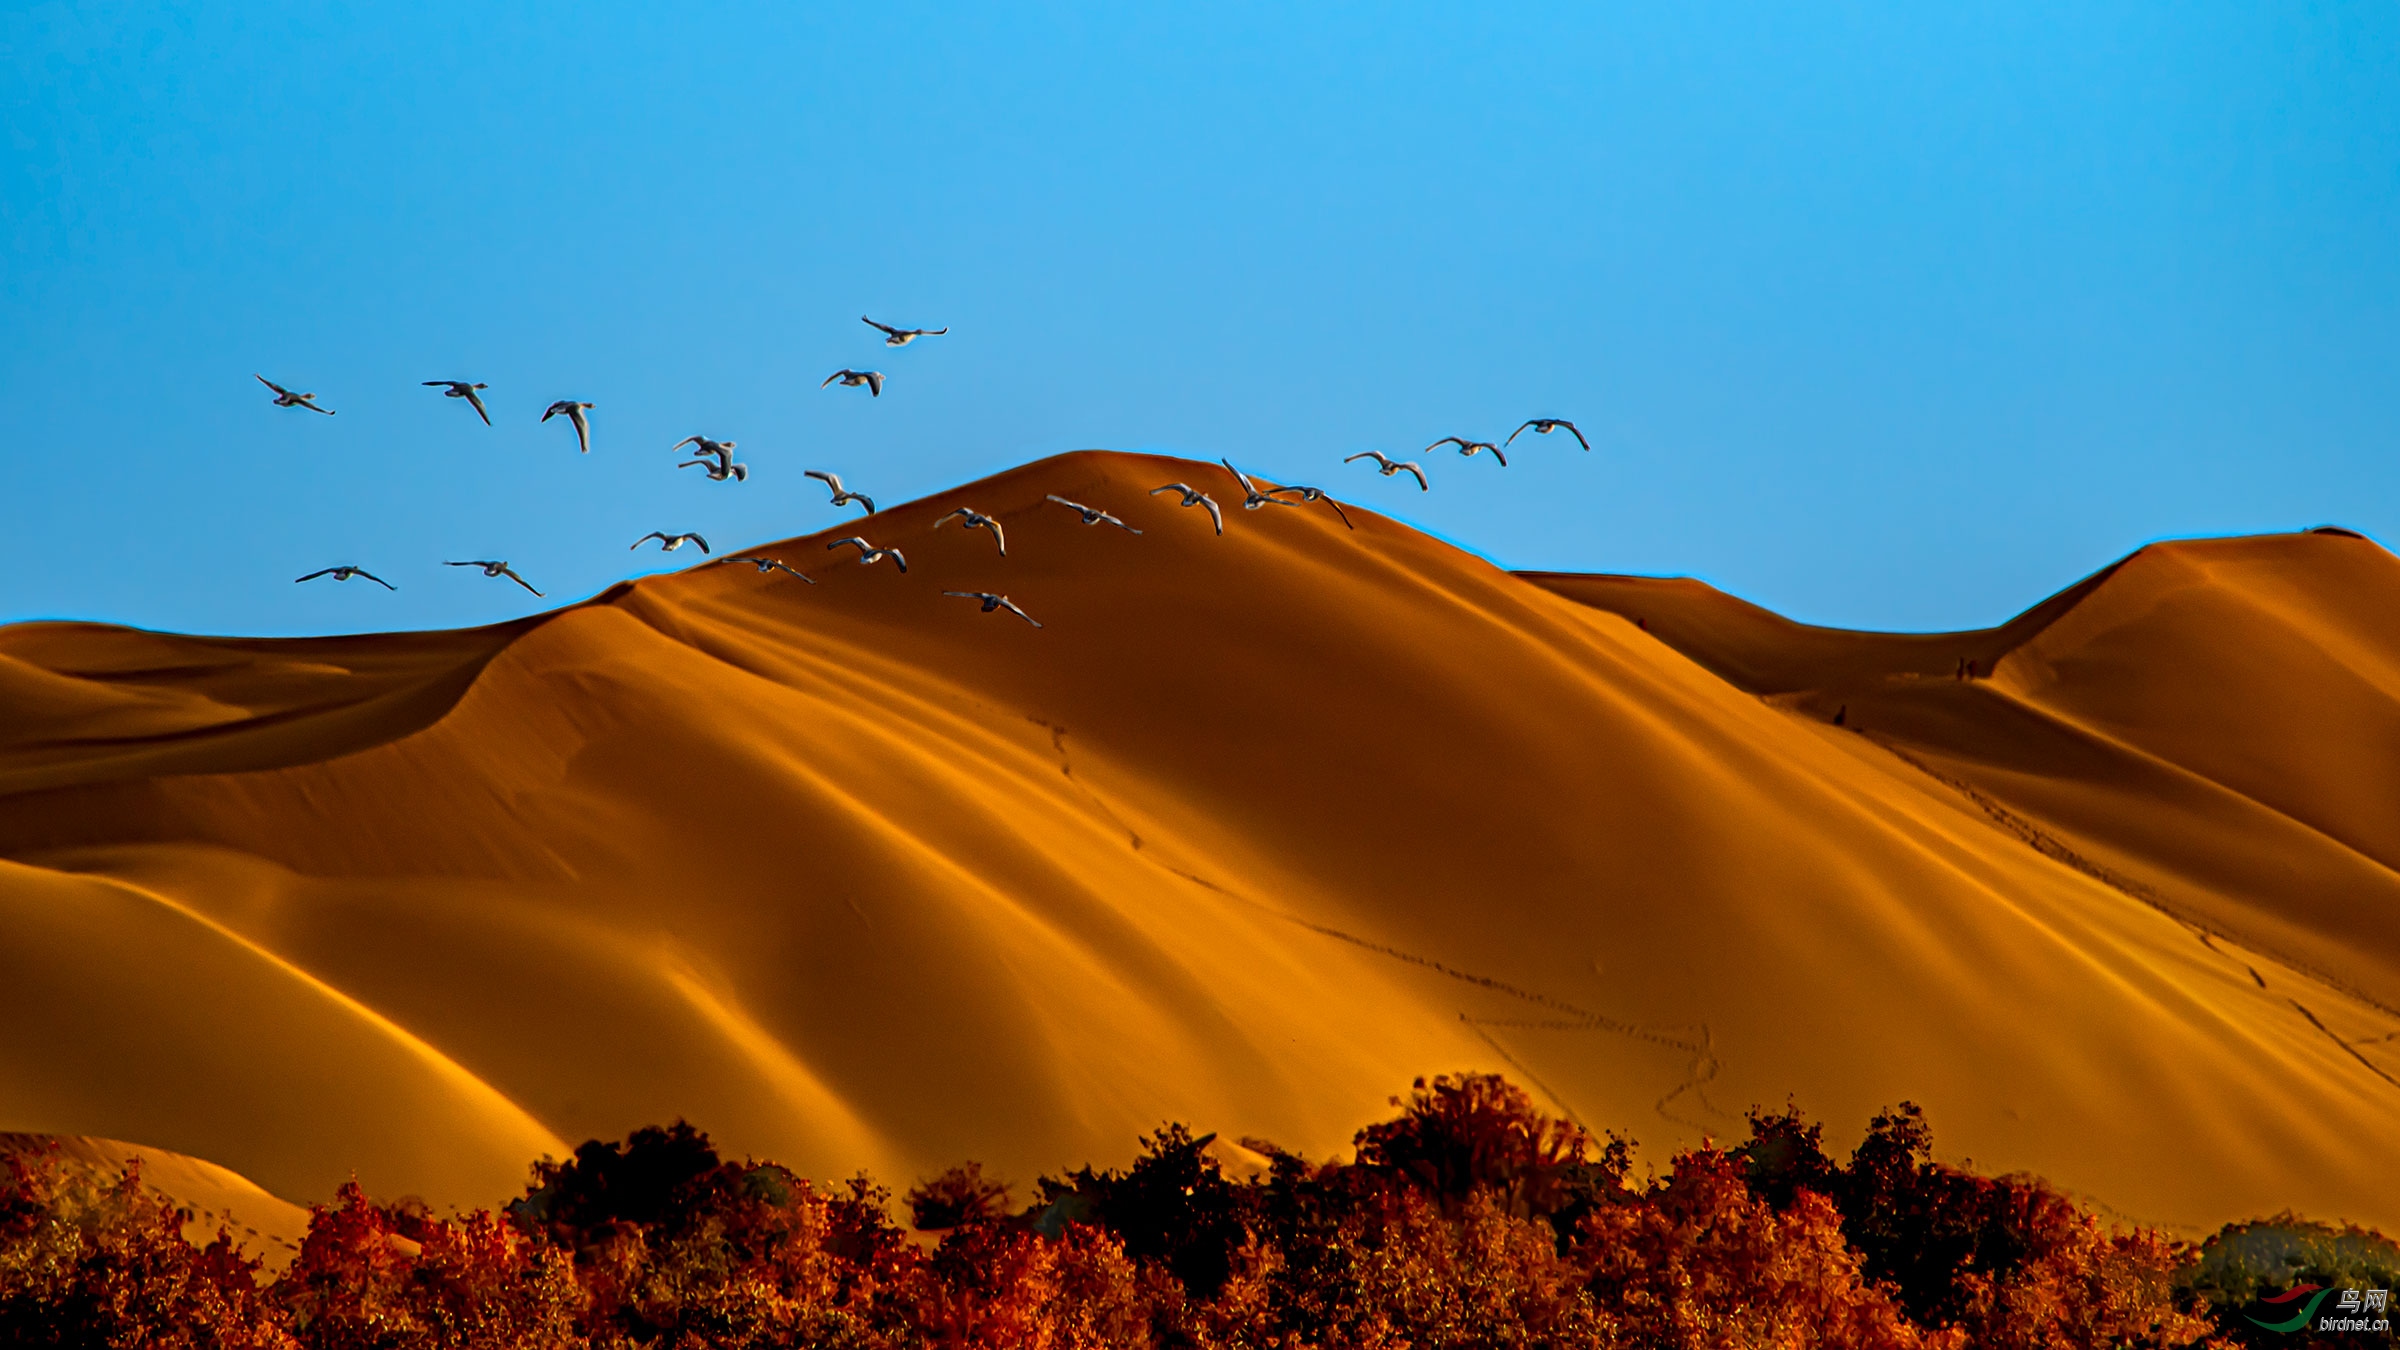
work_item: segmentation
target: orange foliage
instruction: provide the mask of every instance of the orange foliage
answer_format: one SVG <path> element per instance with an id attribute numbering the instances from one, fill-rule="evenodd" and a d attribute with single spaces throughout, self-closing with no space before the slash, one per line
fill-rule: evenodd
<path id="1" fill-rule="evenodd" d="M 2194 1251 L 2148 1232 L 2113 1231 L 2039 1183 L 1985 1178 L 1934 1163 L 1922 1114 L 1907 1105 L 1878 1117 L 1848 1165 L 1836 1165 L 1797 1111 L 1753 1115 L 1750 1142 L 1678 1154 L 1664 1179 L 1628 1186 L 1629 1147 L 1541 1114 L 1528 1095 L 1493 1076 L 1420 1081 L 1396 1118 L 1361 1130 L 1357 1162 L 1314 1164 L 1251 1140 L 1274 1164 L 1263 1181 L 1224 1178 L 1202 1137 L 1174 1124 L 1149 1137 L 1132 1168 L 1042 1179 L 1034 1207 L 1008 1214 L 1006 1185 L 968 1164 L 910 1192 L 909 1216 L 945 1236 L 929 1254 L 892 1223 L 890 1194 L 862 1177 L 825 1192 L 771 1164 L 724 1162 L 701 1132 L 679 1122 L 537 1165 L 526 1195 L 503 1212 L 439 1217 L 414 1204 L 376 1205 L 353 1183 L 315 1212 L 297 1262 L 271 1283 L 223 1237 L 203 1249 L 183 1240 L 178 1212 L 144 1190 L 134 1169 L 109 1187 L 72 1186 L 53 1157 L 10 1158 L 0 1185 L 0 1345 L 340 1350 L 791 1346 L 875 1350 L 1000 1346 L 1030 1350 L 1440 1350 L 1445 1347 L 1784 1347 L 1939 1350 L 2191 1345 L 2232 1326 L 2178 1278 Z"/>

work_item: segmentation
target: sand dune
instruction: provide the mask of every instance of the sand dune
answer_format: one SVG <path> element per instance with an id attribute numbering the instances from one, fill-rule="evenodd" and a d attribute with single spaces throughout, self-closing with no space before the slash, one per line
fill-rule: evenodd
<path id="1" fill-rule="evenodd" d="M 1501 1069 L 1596 1127 L 1629 1127 L 1653 1157 L 1790 1097 L 1842 1133 L 1902 1097 L 1924 1102 L 1948 1155 L 2042 1174 L 2129 1217 L 2188 1228 L 2283 1208 L 2400 1226 L 2385 1169 L 2400 1128 L 2400 890 L 2400 564 L 2366 540 L 2314 535 L 2157 546 L 1989 634 L 1897 637 L 1804 629 L 1690 582 L 1513 575 L 1358 508 L 1232 512 L 1224 538 L 1146 489 L 1220 468 L 1098 452 L 1058 457 L 842 527 L 907 548 L 912 572 L 829 561 L 819 536 L 770 547 L 824 583 L 711 567 L 620 586 L 592 602 L 496 629 L 299 642 L 188 639 L 69 624 L 0 629 L 0 1128 L 131 1139 L 226 1164 L 287 1198 L 318 1199 L 353 1171 L 374 1192 L 488 1204 L 513 1192 L 531 1156 L 681 1114 L 743 1151 L 835 1176 L 865 1166 L 898 1183 L 970 1156 L 1009 1176 L 1130 1156 L 1133 1135 L 1170 1118 L 1328 1153 L 1419 1072 Z M 1011 550 L 932 521 L 962 504 L 1004 520 Z M 1044 494 L 1107 505 L 1148 533 L 1085 528 Z M 939 595 L 943 588 L 1008 591 L 1045 629 Z"/>

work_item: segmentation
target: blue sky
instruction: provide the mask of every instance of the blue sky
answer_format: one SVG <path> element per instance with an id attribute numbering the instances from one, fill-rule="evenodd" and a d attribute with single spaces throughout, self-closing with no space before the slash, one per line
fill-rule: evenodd
<path id="1" fill-rule="evenodd" d="M 625 550 L 645 530 L 699 529 L 721 546 L 803 533 L 838 519 L 802 468 L 834 468 L 882 500 L 918 495 L 1055 451 L 1094 446 L 1220 456 L 1396 513 L 1511 567 L 1691 574 L 1807 621 L 1905 629 L 1988 625 L 2153 538 L 2341 523 L 2400 539 L 2400 4 L 2351 4 L 963 6 L 522 6 L 12 5 L 0 19 L 0 510 L 13 550 L 0 575 L 0 619 L 77 616 L 204 632 L 302 633 L 471 624 L 523 612 L 533 598 L 439 561 L 503 556 L 561 601 L 669 561 Z M 1433 456 L 1434 494 L 1337 463 L 1355 449 L 1410 451 L 1452 431 L 1490 437 L 1537 413 L 1576 417 L 1596 451 L 1522 438 L 1511 467 Z M 736 487 L 674 470 L 666 446 L 693 431 L 738 440 L 755 477 Z M 598 403 L 589 458 L 540 409 L 569 395 Z M 418 381 L 487 380 L 495 430 Z M 833 368 L 867 362 L 892 376 L 884 398 L 816 386 Z M 338 418 L 272 408 L 253 371 L 318 394 Z M 289 580 L 335 561 L 366 564 L 402 590 Z M 954 333 L 886 352 L 859 313 Z"/>

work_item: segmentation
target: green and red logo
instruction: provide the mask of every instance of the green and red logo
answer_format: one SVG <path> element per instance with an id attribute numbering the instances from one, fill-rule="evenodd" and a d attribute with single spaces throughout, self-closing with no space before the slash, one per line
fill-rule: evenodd
<path id="1" fill-rule="evenodd" d="M 2331 1289 L 2311 1283 L 2299 1285 L 2279 1295 L 2259 1298 L 2259 1303 L 2267 1305 L 2289 1305 L 2307 1295 L 2307 1300 L 2304 1306 L 2284 1320 L 2272 1322 L 2262 1320 L 2254 1315 L 2248 1315 L 2248 1320 L 2268 1331 L 2287 1333 L 2298 1331 L 2308 1327 L 2325 1298 L 2331 1293 Z"/>

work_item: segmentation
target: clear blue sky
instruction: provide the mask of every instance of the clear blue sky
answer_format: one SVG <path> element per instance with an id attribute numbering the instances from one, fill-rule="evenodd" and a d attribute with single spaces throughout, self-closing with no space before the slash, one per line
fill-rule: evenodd
<path id="1" fill-rule="evenodd" d="M 482 623 L 535 602 L 439 560 L 505 556 L 560 602 L 665 561 L 625 550 L 645 530 L 699 529 L 721 546 L 799 534 L 837 519 L 802 468 L 832 467 L 881 499 L 907 498 L 1055 451 L 1095 446 L 1219 456 L 1391 511 L 1512 567 L 1691 574 L 1808 621 L 1905 629 L 1991 624 L 2149 539 L 2342 523 L 2400 540 L 2400 4 L 2075 4 L 1141 5 L 579 6 L 10 5 L 0 19 L 0 515 L 0 618 L 85 617 L 204 632 L 297 633 Z M 1512 468 L 1441 456 L 1431 496 L 1336 461 L 1362 447 L 1407 452 L 1451 431 L 1491 436 L 1536 413 L 1577 417 L 1596 452 L 1527 437 Z M 692 431 L 738 440 L 755 477 L 736 488 L 672 470 L 667 445 Z M 590 457 L 539 410 L 565 395 L 597 402 Z M 487 380 L 495 431 L 418 381 Z M 272 408 L 253 371 L 318 394 L 337 418 Z M 335 561 L 368 565 L 403 589 L 289 580 Z M 886 352 L 859 314 L 955 333 Z M 845 363 L 890 373 L 882 400 L 816 383 Z"/>

